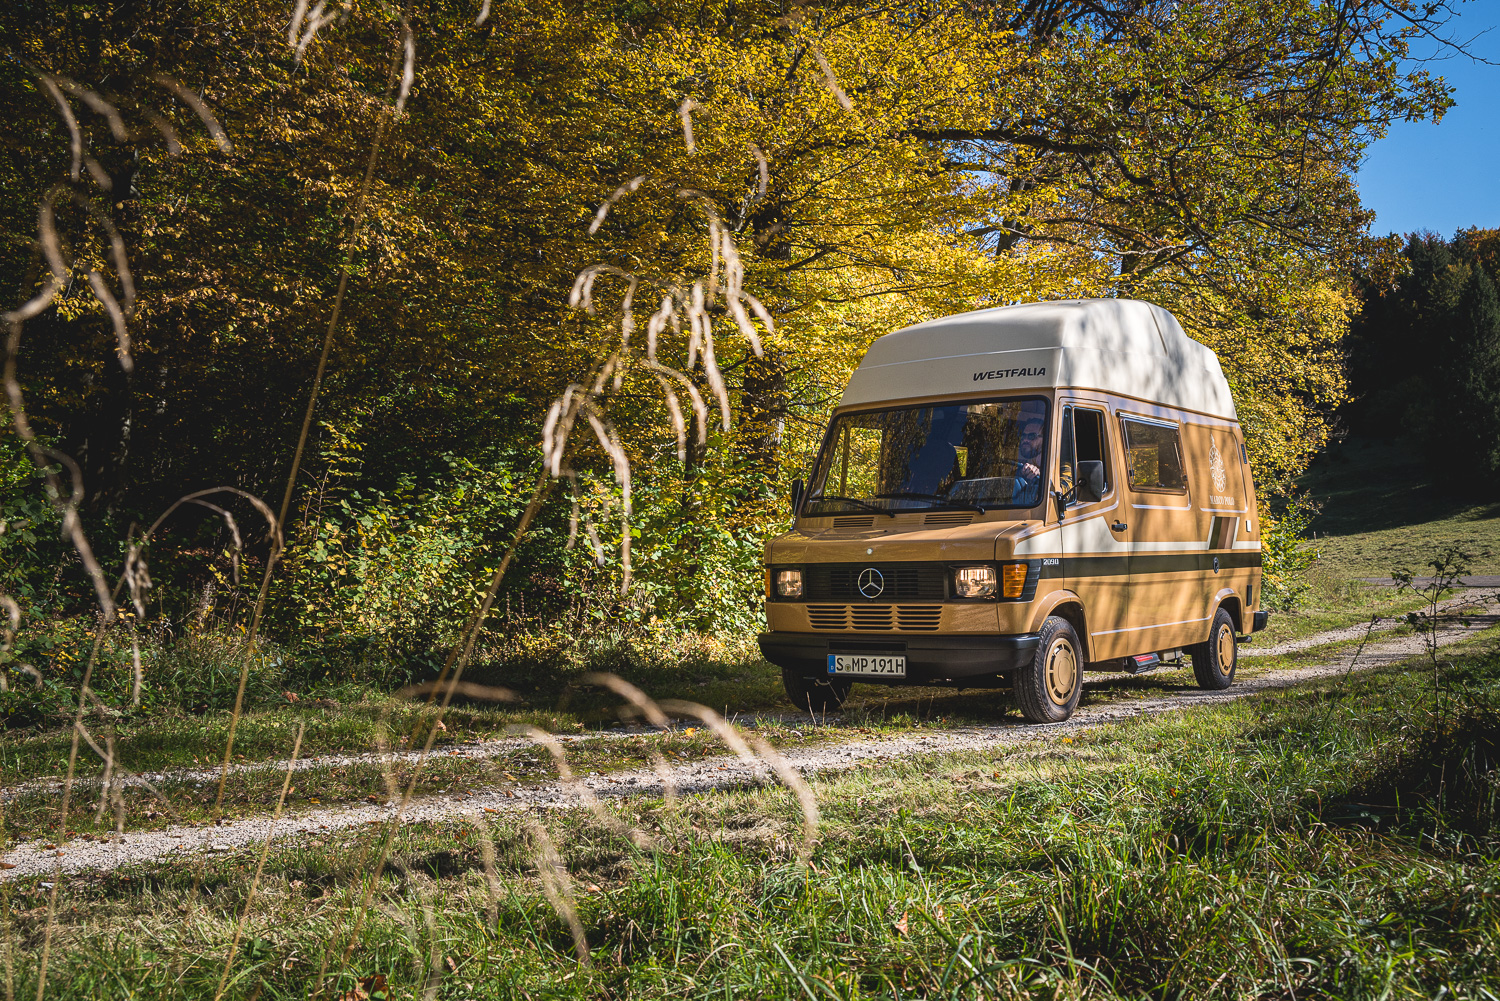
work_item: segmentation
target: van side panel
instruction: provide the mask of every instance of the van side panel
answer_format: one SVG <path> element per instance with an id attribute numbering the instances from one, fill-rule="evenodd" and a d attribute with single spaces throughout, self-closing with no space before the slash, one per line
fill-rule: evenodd
<path id="1" fill-rule="evenodd" d="M 1143 408 L 1129 401 L 1121 401 L 1119 417 L 1136 417 L 1176 426 L 1186 489 L 1143 488 L 1126 481 L 1122 514 L 1128 514 L 1131 572 L 1127 655 L 1188 647 L 1204 641 L 1226 588 L 1236 596 L 1237 628 L 1249 631 L 1251 610 L 1258 606 L 1260 559 L 1253 490 L 1242 460 L 1239 429 L 1235 423 L 1161 408 Z M 1122 432 L 1121 441 L 1127 465 L 1133 460 Z"/>
<path id="2" fill-rule="evenodd" d="M 1249 633 L 1251 601 L 1258 602 L 1261 557 L 1257 534 L 1251 535 L 1257 519 L 1252 479 L 1243 460 L 1240 428 L 1199 419 L 1185 426 L 1193 443 L 1193 485 L 1199 532 L 1203 533 L 1209 565 L 1204 574 L 1205 614 L 1211 616 L 1222 605 L 1228 605 L 1236 616 L 1236 628 Z M 1232 591 L 1232 600 L 1223 594 Z"/>

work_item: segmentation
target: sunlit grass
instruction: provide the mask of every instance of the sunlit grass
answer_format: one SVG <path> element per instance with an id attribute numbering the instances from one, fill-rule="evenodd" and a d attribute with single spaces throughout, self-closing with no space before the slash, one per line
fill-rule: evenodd
<path id="1" fill-rule="evenodd" d="M 253 848 L 195 863 L 156 864 L 68 878 L 48 991 L 52 997 L 146 997 L 175 984 L 181 996 L 210 996 L 228 957 L 234 998 L 306 998 L 326 963 L 334 995 L 378 973 L 398 996 L 467 998 L 640 996 L 683 997 L 1286 997 L 1478 997 L 1494 983 L 1500 940 L 1500 849 L 1494 738 L 1500 727 L 1500 661 L 1488 636 L 1467 644 L 1445 676 L 1454 697 L 1440 716 L 1433 712 L 1428 677 L 1419 665 L 1384 668 L 1269 695 L 1077 732 L 1007 749 L 910 758 L 813 778 L 823 822 L 810 867 L 795 863 L 800 831 L 796 804 L 782 787 L 724 791 L 669 804 L 647 799 L 610 805 L 615 818 L 655 839 L 640 849 L 579 810 L 544 817 L 566 860 L 591 964 L 578 965 L 566 925 L 539 889 L 534 836 L 518 817 L 495 816 L 399 829 L 358 935 L 348 941 L 385 829 L 368 828 L 276 842 L 238 954 L 226 957 Z M 17 946 L 33 941 L 44 919 L 44 880 L 27 879 L 7 889 Z M 35 988 L 24 948 L 12 946 L 18 997 Z"/>

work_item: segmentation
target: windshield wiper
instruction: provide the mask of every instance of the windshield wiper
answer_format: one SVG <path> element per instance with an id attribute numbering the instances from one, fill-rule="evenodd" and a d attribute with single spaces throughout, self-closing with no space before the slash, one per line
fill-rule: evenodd
<path id="1" fill-rule="evenodd" d="M 837 501 L 850 503 L 874 513 L 881 514 L 894 518 L 895 513 L 885 508 L 879 507 L 857 499 L 838 495 L 821 495 L 816 498 L 809 498 L 810 502 Z"/>
<path id="2" fill-rule="evenodd" d="M 981 514 L 986 513 L 986 509 L 980 504 L 950 498 L 944 495 L 925 493 L 903 492 L 893 492 L 874 495 L 880 498 L 927 500 L 945 505 L 973 510 Z"/>

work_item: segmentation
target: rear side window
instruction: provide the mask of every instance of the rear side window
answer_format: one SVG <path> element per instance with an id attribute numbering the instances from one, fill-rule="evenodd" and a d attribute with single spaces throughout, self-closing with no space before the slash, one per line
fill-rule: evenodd
<path id="1" fill-rule="evenodd" d="M 1122 417 L 1122 425 L 1126 449 L 1129 482 L 1133 489 L 1181 492 L 1187 487 L 1179 431 L 1176 426 Z"/>

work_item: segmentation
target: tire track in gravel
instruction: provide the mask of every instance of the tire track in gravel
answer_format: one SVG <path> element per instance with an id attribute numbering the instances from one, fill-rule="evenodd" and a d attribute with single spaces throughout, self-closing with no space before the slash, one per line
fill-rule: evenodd
<path id="1" fill-rule="evenodd" d="M 1368 620 L 1265 647 L 1247 646 L 1239 651 L 1241 658 L 1281 656 L 1332 643 L 1362 638 L 1370 629 L 1370 635 L 1379 635 L 1398 629 L 1406 624 L 1403 616 L 1382 617 L 1371 629 Z M 1483 608 L 1496 599 L 1495 592 L 1483 594 L 1463 593 L 1439 602 L 1437 608 L 1438 613 L 1457 613 L 1471 607 Z"/>
<path id="2" fill-rule="evenodd" d="M 554 782 L 513 790 L 491 790 L 460 797 L 434 796 L 412 801 L 400 815 L 390 806 L 354 806 L 310 811 L 273 821 L 268 817 L 242 819 L 217 826 L 127 833 L 122 842 L 67 842 L 59 850 L 48 850 L 40 840 L 17 845 L 4 855 L 11 869 L 0 872 L 0 879 L 109 870 L 127 864 L 185 860 L 199 853 L 228 853 L 258 849 L 269 836 L 279 840 L 395 822 L 407 824 L 471 818 L 483 813 L 580 807 L 586 802 L 579 783 L 600 800 L 663 795 L 662 780 L 654 770 L 635 770 L 583 777 L 573 784 Z M 1220 704 L 1306 682 L 1409 659 L 1424 652 L 1423 638 L 1412 634 L 1368 644 L 1355 664 L 1351 655 L 1328 663 L 1271 671 L 1238 681 L 1230 690 L 1213 692 L 1191 689 L 1157 697 L 1082 707 L 1070 721 L 1044 726 L 1011 720 L 927 734 L 868 738 L 783 751 L 788 762 L 804 774 L 840 770 L 920 755 L 1013 746 L 1132 719 L 1199 706 Z M 759 761 L 753 766 L 728 755 L 673 767 L 670 774 L 678 796 L 774 782 L 770 768 Z M 1469 628 L 1451 622 L 1440 629 L 1438 639 L 1443 647 L 1500 624 L 1500 606 L 1488 605 L 1471 618 Z"/>
<path id="3" fill-rule="evenodd" d="M 1239 652 L 1241 659 L 1284 655 L 1366 636 L 1367 621 L 1329 630 L 1266 647 L 1242 646 Z M 423 758 L 421 751 L 389 751 L 348 754 L 325 754 L 301 758 L 292 765 L 295 772 L 346 767 L 363 764 L 414 764 Z M 442 746 L 428 753 L 427 758 L 489 759 L 535 743 L 528 737 L 513 737 Z M 125 788 L 141 788 L 164 782 L 218 782 L 221 772 L 219 767 L 163 769 L 116 776 L 115 782 Z M 19 796 L 45 792 L 61 795 L 63 781 L 49 778 L 21 782 L 0 790 L 0 802 L 9 802 Z M 555 735 L 564 746 L 586 740 L 621 739 L 659 731 L 652 727 L 640 725 L 617 730 Z M 752 725 L 767 721 L 799 726 L 810 718 L 802 713 L 763 712 L 740 714 L 737 718 Z M 283 759 L 230 764 L 230 775 L 270 771 L 284 774 L 289 763 Z M 1439 612 L 1453 612 L 1474 605 L 1483 606 L 1493 595 L 1479 597 L 1460 595 L 1439 602 Z M 98 791 L 100 780 L 99 775 L 76 778 L 72 787 L 77 795 Z M 1391 618 L 1379 620 L 1370 632 L 1373 637 L 1404 626 L 1403 619 Z M 1087 682 L 1094 683 L 1123 675 L 1098 675 Z"/>

